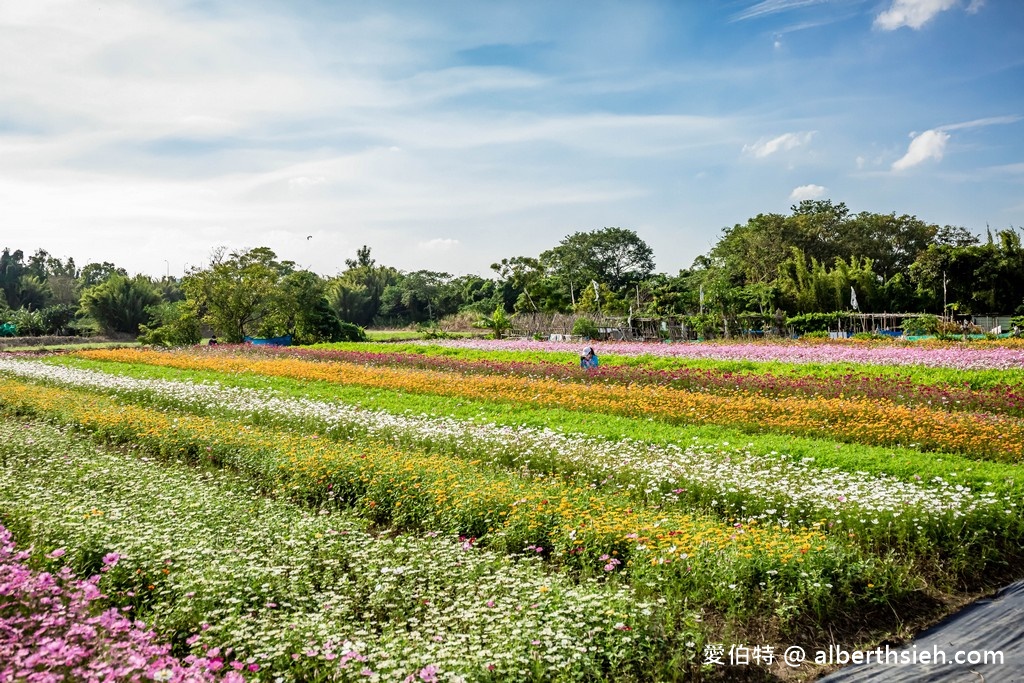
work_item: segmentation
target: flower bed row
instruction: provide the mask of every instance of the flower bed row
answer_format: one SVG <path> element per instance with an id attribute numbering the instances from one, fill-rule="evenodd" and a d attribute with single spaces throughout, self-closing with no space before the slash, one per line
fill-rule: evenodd
<path id="1" fill-rule="evenodd" d="M 640 355 L 693 359 L 733 360 L 763 362 L 780 361 L 790 363 L 848 363 L 872 365 L 915 365 L 961 369 L 1024 369 L 1024 346 L 978 347 L 958 345 L 930 346 L 917 344 L 897 345 L 866 345 L 847 343 L 734 343 L 724 342 L 708 343 L 592 342 L 597 354 Z M 426 343 L 454 348 L 490 350 L 579 352 L 579 344 L 525 340 L 491 340 L 457 339 L 453 340 L 433 340 Z"/>
<path id="2" fill-rule="evenodd" d="M 583 481 L 593 488 L 610 489 L 666 505 L 700 506 L 739 519 L 801 526 L 815 524 L 830 532 L 855 533 L 858 539 L 875 547 L 918 546 L 925 537 L 944 551 L 982 561 L 988 557 L 982 548 L 1000 538 L 1013 538 L 1020 523 L 1016 502 L 994 492 L 991 484 L 979 491 L 938 476 L 926 481 L 902 481 L 890 476 L 825 468 L 777 454 L 756 455 L 742 448 L 657 445 L 630 439 L 608 440 L 527 427 L 481 424 L 445 418 L 395 414 L 384 411 L 360 409 L 337 403 L 288 397 L 279 393 L 188 382 L 140 379 L 25 360 L 0 360 L 0 371 L 32 380 L 110 393 L 149 405 L 237 419 L 324 434 L 337 439 L 372 438 L 425 451 L 440 452 L 530 473 L 553 473 Z"/>
<path id="3" fill-rule="evenodd" d="M 231 373 L 249 373 L 368 386 L 421 393 L 463 397 L 474 400 L 502 401 L 688 423 L 737 426 L 753 431 L 768 430 L 790 434 L 817 436 L 858 443 L 911 446 L 1015 463 L 1024 457 L 1024 422 L 1007 417 L 899 406 L 886 401 L 847 399 L 706 395 L 658 386 L 582 385 L 544 379 L 492 376 L 462 376 L 455 382 L 451 374 L 434 371 L 361 366 L 347 363 L 320 363 L 292 358 L 259 359 L 250 356 L 203 355 L 179 351 L 172 352 L 127 349 L 86 351 L 77 355 L 86 358 L 148 364 Z"/>
<path id="4" fill-rule="evenodd" d="M 373 445 L 359 448 L 312 436 L 302 436 L 188 415 L 170 415 L 85 393 L 2 381 L 0 395 L 7 409 L 43 415 L 164 455 L 233 468 L 251 475 L 259 485 L 302 500 L 351 506 L 376 523 L 411 529 L 433 529 L 476 538 L 490 547 L 512 553 L 538 552 L 558 565 L 586 575 L 605 573 L 606 555 L 620 560 L 612 569 L 627 574 L 634 583 L 652 577 L 671 584 L 675 594 L 748 615 L 768 605 L 801 612 L 809 606 L 826 611 L 865 593 L 868 582 L 899 594 L 899 577 L 847 544 L 831 541 L 817 531 L 788 529 L 753 523 L 726 524 L 705 516 L 632 505 L 628 500 L 551 480 L 526 479 L 447 456 L 398 451 Z M 828 578 L 816 583 L 804 581 L 807 573 Z M 830 591 L 825 584 L 842 586 L 842 592 Z"/>
<path id="5" fill-rule="evenodd" d="M 12 603 L 6 587 L 0 599 L 0 616 L 7 625 L 11 612 L 47 631 L 23 633 L 13 657 L 0 662 L 41 671 L 37 679 L 18 673 L 3 680 L 59 680 L 61 655 L 100 675 L 95 680 L 127 680 L 135 670 L 155 680 L 211 680 L 203 671 L 232 672 L 225 680 L 286 680 L 445 680 L 459 676 L 476 680 L 636 679 L 651 670 L 678 677 L 703 637 L 694 613 L 640 598 L 628 586 L 594 580 L 577 583 L 547 572 L 538 558 L 509 559 L 447 535 L 372 535 L 351 515 L 331 509 L 313 510 L 256 495 L 246 480 L 153 461 L 96 447 L 87 440 L 43 424 L 0 421 L 0 518 L 25 545 L 34 545 L 33 562 L 60 569 L 49 582 L 27 573 L 28 552 L 15 556 L 14 579 L 23 599 Z M 191 651 L 185 671 L 124 616 L 145 619 L 179 649 Z M 79 608 L 103 591 L 107 610 L 94 617 Z M 74 648 L 87 632 L 109 647 Z M 0 566 L 8 567 L 10 542 L 0 537 Z M 97 576 L 82 584 L 71 580 L 70 569 Z M 106 663 L 124 654 L 131 661 L 114 670 Z M 75 667 L 66 680 L 91 680 Z M 56 601 L 70 589 L 85 596 Z M 58 624 L 69 633 L 63 644 L 57 639 Z"/>
<path id="6" fill-rule="evenodd" d="M 366 351 L 362 350 L 254 347 L 241 346 L 203 351 L 215 354 L 245 354 L 257 357 L 295 357 L 308 360 L 335 361 L 364 365 L 431 370 L 464 374 L 499 375 L 569 381 L 591 384 L 652 384 L 690 391 L 723 395 L 752 394 L 768 397 L 853 398 L 880 400 L 899 405 L 928 407 L 954 411 L 982 411 L 1024 416 L 1024 387 L 1005 383 L 977 388 L 965 385 L 960 370 L 945 383 L 922 383 L 889 367 L 879 373 L 847 372 L 841 375 L 804 373 L 798 376 L 777 374 L 768 370 L 739 372 L 720 368 L 684 367 L 657 369 L 634 365 L 606 365 L 584 372 L 574 363 L 565 361 L 559 353 L 554 361 L 465 358 L 422 353 Z"/>

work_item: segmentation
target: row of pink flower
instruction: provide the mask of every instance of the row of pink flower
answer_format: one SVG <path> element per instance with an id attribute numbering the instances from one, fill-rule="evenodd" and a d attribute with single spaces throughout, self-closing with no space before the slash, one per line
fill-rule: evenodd
<path id="1" fill-rule="evenodd" d="M 1024 348 L 973 348 L 969 346 L 941 347 L 926 347 L 914 345 L 900 345 L 872 346 L 849 343 L 814 344 L 794 343 L 783 344 L 762 342 L 746 343 L 720 343 L 590 342 L 597 354 L 646 355 L 674 358 L 797 363 L 848 363 L 882 365 L 913 365 L 970 370 L 983 369 L 1024 369 Z M 434 340 L 422 343 L 457 348 L 484 350 L 562 352 L 580 352 L 581 345 L 576 343 L 523 340 L 493 340 L 457 339 L 453 340 Z"/>
<path id="2" fill-rule="evenodd" d="M 202 682 L 244 683 L 242 675 L 224 667 L 224 662 L 216 658 L 189 656 L 181 660 L 170 654 L 170 645 L 158 642 L 156 634 L 141 622 L 131 620 L 116 607 L 99 611 L 96 606 L 104 597 L 99 587 L 100 574 L 80 581 L 67 566 L 54 573 L 34 571 L 26 565 L 30 553 L 16 550 L 10 531 L 0 524 L 0 681 L 26 681 L 34 683 L 54 683 L 68 681 L 99 682 L 127 680 L 141 681 Z M 104 558 L 104 571 L 118 563 L 118 555 L 111 553 Z M 65 553 L 60 549 L 47 556 L 55 561 Z"/>
<path id="3" fill-rule="evenodd" d="M 743 373 L 688 367 L 660 370 L 631 366 L 602 366 L 586 372 L 574 365 L 562 362 L 516 361 L 456 358 L 438 355 L 293 348 L 253 347 L 241 351 L 258 355 L 289 356 L 321 361 L 339 361 L 369 365 L 416 368 L 468 374 L 497 374 L 595 383 L 636 384 L 657 384 L 685 390 L 718 394 L 751 393 L 772 397 L 791 396 L 831 398 L 864 398 L 889 401 L 902 405 L 918 405 L 950 410 L 992 412 L 1024 416 L 1024 393 L 1012 385 L 1000 385 L 978 389 L 960 385 L 925 385 L 892 371 L 883 376 L 848 373 L 839 378 L 810 376 L 797 377 L 770 373 Z"/>

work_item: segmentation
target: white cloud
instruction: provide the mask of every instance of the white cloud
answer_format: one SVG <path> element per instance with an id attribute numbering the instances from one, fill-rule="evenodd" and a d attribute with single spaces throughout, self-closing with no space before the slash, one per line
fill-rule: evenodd
<path id="1" fill-rule="evenodd" d="M 969 5 L 965 11 L 970 14 L 974 14 L 978 12 L 985 4 L 985 0 L 971 0 Z"/>
<path id="2" fill-rule="evenodd" d="M 893 0 L 891 7 L 877 16 L 874 23 L 875 26 L 884 30 L 895 30 L 904 26 L 917 30 L 939 13 L 950 9 L 958 4 L 958 0 Z"/>
<path id="3" fill-rule="evenodd" d="M 905 155 L 892 164 L 892 170 L 901 171 L 917 165 L 929 159 L 933 159 L 937 161 L 942 159 L 950 135 L 941 129 L 933 129 L 914 136 Z"/>
<path id="4" fill-rule="evenodd" d="M 804 131 L 806 132 L 787 133 L 768 140 L 761 140 L 751 145 L 744 145 L 743 152 L 758 158 L 763 158 L 781 151 L 788 151 L 804 145 L 808 144 L 814 135 L 816 131 Z"/>
<path id="5" fill-rule="evenodd" d="M 827 188 L 814 184 L 810 184 L 795 187 L 790 195 L 790 200 L 799 201 L 817 199 L 823 197 L 827 192 Z"/>
<path id="6" fill-rule="evenodd" d="M 418 242 L 418 246 L 423 249 L 436 252 L 441 251 L 447 251 L 459 245 L 460 241 L 456 239 L 446 238 L 436 238 L 425 241 Z"/>

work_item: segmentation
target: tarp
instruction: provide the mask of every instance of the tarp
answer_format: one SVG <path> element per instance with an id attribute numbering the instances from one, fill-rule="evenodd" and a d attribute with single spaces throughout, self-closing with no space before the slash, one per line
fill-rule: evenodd
<path id="1" fill-rule="evenodd" d="M 980 683 L 986 681 L 992 683 L 1024 682 L 1024 580 L 1000 590 L 993 598 L 979 600 L 935 626 L 919 634 L 912 642 L 901 648 L 891 648 L 896 655 L 889 663 L 873 661 L 869 664 L 853 664 L 819 680 L 823 683 Z M 919 661 L 922 653 L 928 653 L 929 663 L 914 663 L 915 656 Z M 964 661 L 960 663 L 954 660 L 958 657 Z"/>
<path id="2" fill-rule="evenodd" d="M 291 335 L 283 335 L 285 336 L 270 338 L 254 338 L 248 336 L 244 337 L 244 341 L 249 344 L 258 345 L 286 346 L 290 346 L 292 341 Z"/>

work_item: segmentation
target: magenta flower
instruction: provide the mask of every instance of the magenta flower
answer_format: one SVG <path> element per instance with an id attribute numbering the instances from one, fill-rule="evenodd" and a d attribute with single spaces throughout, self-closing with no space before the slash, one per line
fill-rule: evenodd
<path id="1" fill-rule="evenodd" d="M 227 683 L 245 683 L 240 675 L 218 679 L 204 658 L 188 657 L 181 661 L 170 655 L 170 644 L 157 642 L 155 632 L 146 629 L 142 621 L 131 621 L 116 607 L 97 613 L 94 603 L 103 596 L 99 588 L 100 575 L 79 581 L 68 566 L 55 573 L 33 571 L 24 564 L 29 558 L 28 553 L 16 551 L 10 532 L 0 524 L 0 573 L 5 603 L 20 605 L 18 610 L 4 610 L 0 616 L 0 681 L 17 680 L 62 681 L 93 680 L 144 680 L 209 683 L 221 680 Z M 48 554 L 53 560 L 67 552 L 62 548 Z"/>

